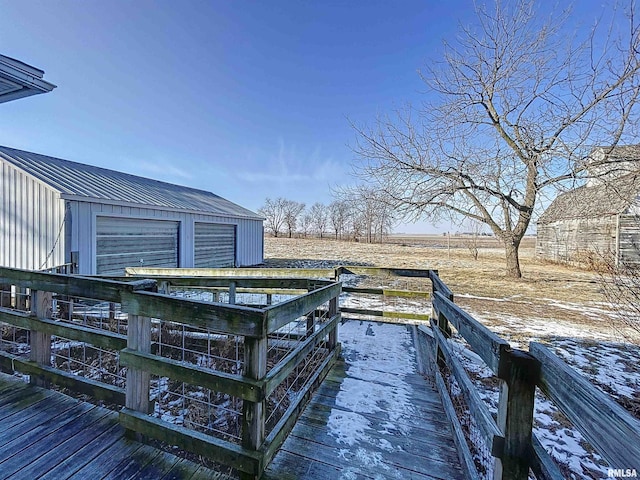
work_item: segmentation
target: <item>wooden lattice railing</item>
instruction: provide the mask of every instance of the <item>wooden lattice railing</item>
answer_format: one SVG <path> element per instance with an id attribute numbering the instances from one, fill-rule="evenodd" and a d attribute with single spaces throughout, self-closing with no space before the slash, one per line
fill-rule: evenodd
<path id="1" fill-rule="evenodd" d="M 470 414 L 494 460 L 493 479 L 526 480 L 531 470 L 537 479 L 557 480 L 565 478 L 556 462 L 545 449 L 533 432 L 533 418 L 536 386 L 540 389 L 586 438 L 594 448 L 612 467 L 613 472 L 640 472 L 640 422 L 540 343 L 531 342 L 528 352 L 514 348 L 455 304 L 452 293 L 434 271 L 431 276 L 433 287 L 431 329 L 421 328 L 420 335 L 427 346 L 425 354 L 435 367 L 433 371 L 449 417 L 453 425 L 459 453 L 470 478 L 483 478 L 474 461 L 457 414 L 440 370 L 444 367 L 455 379 Z M 499 383 L 499 400 L 497 416 L 492 415 L 461 363 L 453 353 L 448 339 L 451 335 L 451 327 L 455 328 L 473 350 L 492 371 Z"/>
<path id="2" fill-rule="evenodd" d="M 158 292 L 157 281 L 149 279 L 120 281 L 0 268 L 0 284 L 4 293 L 0 313 L 0 322 L 9 328 L 20 330 L 19 337 L 27 342 L 26 346 L 16 341 L 11 345 L 17 352 L 0 351 L 0 369 L 29 374 L 33 383 L 45 386 L 50 382 L 110 403 L 123 405 L 119 419 L 125 427 L 147 437 L 155 438 L 237 469 L 244 478 L 258 478 L 285 438 L 314 389 L 324 378 L 340 351 L 337 342 L 338 311 L 339 283 L 319 280 L 251 278 L 199 279 L 197 287 L 225 291 L 230 303 L 211 302 L 171 296 L 168 283 L 163 284 L 164 291 Z M 191 384 L 241 401 L 242 422 L 239 442 L 234 442 L 150 416 L 150 375 Z M 153 332 L 164 329 L 163 319 L 183 326 L 184 337 L 196 340 L 206 333 L 209 342 L 232 335 L 243 348 L 241 372 L 232 373 L 163 356 L 158 351 L 162 344 L 152 341 Z M 114 385 L 60 370 L 52 364 L 52 339 L 57 337 L 91 346 L 115 353 L 120 367 L 126 367 L 126 380 L 123 385 Z M 67 322 L 58 318 L 56 296 L 63 298 L 107 302 L 108 306 L 104 323 L 88 325 L 70 311 L 79 309 L 81 301 L 66 305 Z M 267 402 L 285 382 L 288 386 L 276 408 L 280 413 L 271 416 L 271 427 L 267 430 Z M 240 290 L 266 299 L 263 305 L 251 306 L 234 304 Z M 278 302 L 269 306 L 274 295 L 282 295 L 283 290 L 290 295 Z M 118 316 L 118 332 L 104 329 Z M 300 371 L 310 360 L 311 366 L 303 376 Z M 209 353 L 195 353 L 198 360 Z M 302 319 L 302 332 L 297 326 Z"/>

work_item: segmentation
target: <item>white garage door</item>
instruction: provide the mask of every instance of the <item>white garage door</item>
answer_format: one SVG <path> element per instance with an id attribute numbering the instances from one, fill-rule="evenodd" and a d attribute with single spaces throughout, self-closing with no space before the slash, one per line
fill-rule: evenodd
<path id="1" fill-rule="evenodd" d="M 198 268 L 216 268 L 235 267 L 236 243 L 236 230 L 235 225 L 226 224 L 204 223 L 197 222 L 195 225 L 195 259 L 194 266 Z"/>
<path id="2" fill-rule="evenodd" d="M 178 267 L 178 236 L 179 222 L 159 220 L 146 220 L 130 218 L 106 217 L 97 217 L 96 226 L 96 240 L 97 274 L 110 275 L 120 275 L 124 273 L 125 267 Z"/>

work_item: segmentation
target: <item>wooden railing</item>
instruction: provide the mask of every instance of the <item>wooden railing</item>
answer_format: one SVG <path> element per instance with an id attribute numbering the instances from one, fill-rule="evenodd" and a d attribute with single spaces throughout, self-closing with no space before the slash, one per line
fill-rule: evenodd
<path id="1" fill-rule="evenodd" d="M 452 293 L 434 271 L 431 275 L 433 288 L 431 328 L 419 327 L 419 334 L 426 347 L 423 353 L 434 368 L 432 373 L 443 400 L 447 414 L 454 428 L 455 440 L 464 466 L 470 479 L 483 478 L 477 468 L 442 373 L 446 372 L 455 379 L 470 415 L 494 459 L 493 479 L 526 480 L 531 469 L 538 480 L 564 478 L 558 465 L 541 444 L 532 429 L 536 386 L 558 407 L 616 472 L 640 472 L 640 422 L 546 348 L 538 343 L 530 343 L 529 352 L 515 349 L 455 304 Z M 461 362 L 454 353 L 449 340 L 452 330 L 452 326 L 497 377 L 500 385 L 497 415 L 493 415 L 483 401 Z"/>
<path id="2" fill-rule="evenodd" d="M 560 469 L 532 431 L 536 387 L 540 388 L 583 434 L 596 450 L 615 469 L 635 469 L 640 473 L 640 422 L 543 346 L 533 342 L 528 352 L 514 348 L 454 303 L 454 294 L 438 275 L 437 270 L 341 266 L 333 269 L 192 269 L 181 273 L 193 277 L 177 279 L 162 276 L 177 274 L 174 269 L 128 269 L 129 274 L 155 277 L 173 284 L 190 283 L 199 275 L 219 276 L 244 274 L 253 277 L 278 277 L 295 272 L 295 276 L 340 280 L 345 275 L 385 277 L 429 278 L 432 292 L 377 288 L 343 287 L 343 292 L 352 295 L 371 295 L 431 299 L 432 314 L 409 312 L 341 307 L 342 315 L 366 315 L 386 322 L 418 322 L 418 352 L 429 366 L 454 429 L 456 444 L 469 478 L 481 478 L 455 407 L 443 376 L 444 372 L 455 379 L 467 408 L 493 459 L 490 470 L 494 479 L 525 480 L 532 470 L 538 479 L 563 479 Z M 498 410 L 495 414 L 490 411 L 449 343 L 454 328 L 493 373 L 500 384 Z M 430 326 L 424 324 L 430 319 Z"/>
<path id="3" fill-rule="evenodd" d="M 13 285 L 12 291 L 28 289 L 29 294 L 23 306 L 14 298 L 0 309 L 0 322 L 29 332 L 29 358 L 0 350 L 0 369 L 30 374 L 32 383 L 46 385 L 51 382 L 111 403 L 125 405 L 120 412 L 120 422 L 133 432 L 157 439 L 237 469 L 243 478 L 258 478 L 288 434 L 313 390 L 324 378 L 340 351 L 337 341 L 337 329 L 339 322 L 338 300 L 341 290 L 339 282 L 301 279 L 237 278 L 188 280 L 186 285 L 226 292 L 230 302 L 225 304 L 180 298 L 170 295 L 171 286 L 164 282 L 162 292 L 158 292 L 157 281 L 147 279 L 119 281 L 0 268 L 0 285 Z M 240 442 L 236 443 L 162 420 L 150 415 L 150 375 L 204 387 L 242 400 L 242 425 Z M 232 373 L 200 366 L 159 355 L 151 334 L 163 319 L 192 328 L 214 332 L 218 336 L 230 335 L 242 338 L 244 371 Z M 127 367 L 125 386 L 117 386 L 59 370 L 51 365 L 52 336 L 85 343 L 115 352 L 121 366 Z M 110 305 L 119 304 L 126 317 L 126 335 L 76 323 L 56 320 L 53 314 L 54 295 L 103 301 Z M 294 391 L 285 410 L 270 429 L 266 428 L 267 399 L 311 355 L 319 351 L 324 355 L 314 356 L 313 370 L 299 390 Z M 266 296 L 294 291 L 299 294 L 272 305 L 249 306 L 234 304 L 235 297 L 242 290 Z M 275 334 L 277 341 L 290 346 L 268 366 L 268 345 Z M 277 333 L 302 318 L 307 325 L 302 335 Z"/>
<path id="4" fill-rule="evenodd" d="M 279 268 L 247 268 L 233 269 L 229 268 L 213 269 L 198 268 L 186 269 L 158 268 L 144 268 L 134 267 L 126 269 L 127 275 L 136 277 L 155 278 L 161 283 L 165 282 L 170 285 L 181 287 L 192 284 L 197 285 L 197 278 L 224 278 L 230 276 L 244 276 L 254 278 L 284 278 L 293 276 L 303 278 L 329 279 L 339 282 L 347 275 L 353 275 L 388 279 L 393 277 L 402 278 L 424 279 L 428 281 L 432 270 L 418 269 L 384 268 L 359 266 L 341 266 L 334 268 L 303 268 L 299 269 Z M 401 306 L 397 308 L 358 308 L 342 305 L 340 310 L 343 318 L 354 315 L 359 319 L 365 317 L 385 322 L 400 322 L 404 323 L 429 322 L 430 315 L 428 311 L 416 312 L 409 312 Z M 343 284 L 342 291 L 356 298 L 364 296 L 373 296 L 382 299 L 400 299 L 429 300 L 432 294 L 427 290 L 415 290 L 391 288 L 380 288 L 347 286 Z"/>

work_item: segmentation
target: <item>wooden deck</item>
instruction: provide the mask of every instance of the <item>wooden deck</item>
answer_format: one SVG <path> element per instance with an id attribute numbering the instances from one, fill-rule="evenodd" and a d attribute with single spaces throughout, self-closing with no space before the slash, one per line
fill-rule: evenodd
<path id="1" fill-rule="evenodd" d="M 126 479 L 175 480 L 222 479 L 227 477 L 196 464 L 138 442 L 124 437 L 125 429 L 118 424 L 118 413 L 77 400 L 56 392 L 31 386 L 18 379 L 0 373 L 0 479 L 25 480 L 38 479 L 47 480 Z"/>
<path id="2" fill-rule="evenodd" d="M 325 479 L 464 479 L 448 422 L 437 390 L 417 372 L 416 357 L 410 330 L 407 326 L 350 321 L 341 326 L 340 339 L 343 345 L 343 359 L 338 362 L 315 394 L 288 438 L 263 476 L 264 480 Z M 183 479 L 223 479 L 228 477 L 125 437 L 115 412 L 47 390 L 31 386 L 13 377 L 0 373 L 0 479 Z"/>
<path id="3" fill-rule="evenodd" d="M 412 335 L 407 326 L 350 321 L 340 327 L 340 340 L 343 345 L 343 360 L 336 365 L 313 398 L 263 477 L 269 480 L 318 479 L 348 480 L 353 479 L 464 479 L 450 426 L 437 391 L 418 373 Z"/>

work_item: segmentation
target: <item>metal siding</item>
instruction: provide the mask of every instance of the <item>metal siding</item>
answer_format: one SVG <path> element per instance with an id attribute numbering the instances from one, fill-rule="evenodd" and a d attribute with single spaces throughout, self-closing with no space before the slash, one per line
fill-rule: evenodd
<path id="1" fill-rule="evenodd" d="M 194 226 L 194 266 L 198 268 L 214 268 L 235 267 L 236 249 L 236 226 L 232 224 L 208 223 L 196 222 Z"/>
<path id="2" fill-rule="evenodd" d="M 237 267 L 256 265 L 264 262 L 264 248 L 263 244 L 264 238 L 262 221 L 250 220 L 243 220 L 238 223 L 238 229 L 237 234 L 238 238 L 237 257 Z"/>
<path id="3" fill-rule="evenodd" d="M 212 193 L 155 181 L 122 173 L 4 147 L 0 147 L 0 162 L 3 168 L 0 226 L 2 230 L 2 244 L 0 248 L 0 262 L 16 266 L 39 268 L 46 255 L 41 252 L 52 247 L 64 221 L 65 199 L 70 205 L 70 245 L 66 250 L 79 252 L 79 274 L 95 274 L 95 222 L 97 214 L 110 214 L 121 216 L 170 219 L 181 222 L 179 244 L 180 267 L 194 266 L 194 222 L 236 224 L 236 266 L 256 265 L 263 262 L 263 221 L 255 214 Z M 48 265 L 64 263 L 66 237 L 64 227 Z M 25 185 L 31 185 L 32 193 Z"/>
<path id="4" fill-rule="evenodd" d="M 237 226 L 236 261 L 237 266 L 248 266 L 263 263 L 263 233 L 261 220 L 245 219 L 179 212 L 168 212 L 161 209 L 128 207 L 90 202 L 81 202 L 71 201 L 72 209 L 72 245 L 71 250 L 79 251 L 79 273 L 86 275 L 95 274 L 95 254 L 93 250 L 95 242 L 95 223 L 96 217 L 101 215 L 126 216 L 148 219 L 157 218 L 164 218 L 181 222 L 180 229 L 180 259 L 180 267 L 194 267 L 194 222 L 232 224 Z"/>
<path id="5" fill-rule="evenodd" d="M 64 237 L 65 203 L 60 197 L 59 193 L 15 168 L 16 167 L 0 160 L 0 229 L 1 233 L 0 250 L 0 264 L 7 267 L 30 269 L 39 269 L 62 264 L 65 260 L 65 241 Z"/>
<path id="6" fill-rule="evenodd" d="M 171 267 L 178 267 L 178 240 L 179 222 L 164 220 L 149 220 L 136 218 L 99 216 L 96 220 L 96 273 L 101 274 L 122 274 L 126 266 Z"/>

